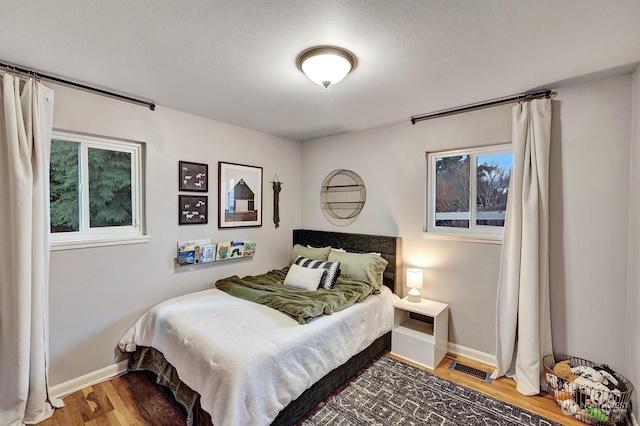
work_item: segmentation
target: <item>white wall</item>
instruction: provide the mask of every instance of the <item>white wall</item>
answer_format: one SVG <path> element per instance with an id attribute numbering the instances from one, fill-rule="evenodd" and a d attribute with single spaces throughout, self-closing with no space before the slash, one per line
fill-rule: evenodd
<path id="1" fill-rule="evenodd" d="M 627 326 L 625 355 L 626 371 L 626 376 L 636 387 L 640 386 L 640 317 L 638 310 L 640 303 L 640 224 L 639 220 L 640 216 L 640 67 L 633 73 L 632 108 L 631 175 L 629 229 L 629 255 L 628 260 L 629 266 L 627 300 L 627 313 L 626 322 Z M 638 394 L 637 389 L 633 396 L 634 402 L 634 413 L 638 418 Z"/>
<path id="2" fill-rule="evenodd" d="M 508 142 L 511 137 L 511 116 L 509 107 L 500 107 L 411 125 L 409 119 L 401 123 L 302 143 L 302 225 L 306 228 L 402 236 L 404 265 L 425 267 L 425 286 L 422 290 L 423 296 L 451 304 L 449 340 L 486 353 L 493 353 L 495 344 L 493 327 L 495 314 L 495 299 L 500 251 L 500 245 L 472 244 L 438 240 L 426 240 L 422 237 L 424 202 L 426 151 L 431 151 Z M 367 196 L 366 203 L 360 215 L 354 223 L 344 228 L 335 227 L 324 218 L 319 205 L 320 185 L 327 174 L 338 167 L 353 170 L 361 176 L 366 186 Z"/>
<path id="3" fill-rule="evenodd" d="M 235 274 L 254 274 L 285 265 L 291 249 L 292 229 L 300 227 L 299 201 L 300 143 L 160 107 L 156 111 L 60 86 L 51 85 L 55 91 L 54 128 L 141 141 L 147 143 L 147 228 L 152 238 L 150 243 L 52 252 L 50 282 L 50 385 L 56 385 L 113 364 L 119 354 L 116 349 L 118 341 L 131 324 L 146 310 L 157 303 L 173 296 L 208 288 L 219 278 Z M 218 161 L 232 162 L 263 167 L 263 227 L 217 230 L 217 173 Z M 194 161 L 209 164 L 209 225 L 178 226 L 178 160 Z M 258 241 L 255 258 L 228 261 L 193 267 L 174 267 L 176 240 L 208 237 L 215 241 L 252 239 Z M 269 182 L 276 173 L 284 183 L 280 198 L 280 227 L 275 229 L 272 219 L 273 194 Z"/>
<path id="4" fill-rule="evenodd" d="M 405 266 L 425 266 L 426 287 L 422 289 L 423 296 L 451 304 L 449 340 L 456 344 L 490 354 L 495 353 L 495 305 L 501 245 L 423 239 L 422 234 L 425 196 L 425 152 L 509 142 L 511 138 L 511 107 L 504 106 L 422 122 L 412 126 L 408 118 L 402 123 L 306 142 L 302 146 L 302 226 L 306 228 L 397 235 L 403 237 L 403 255 Z M 553 103 L 554 114 L 552 129 L 550 208 L 551 232 L 550 242 L 553 334 L 555 350 L 609 364 L 622 372 L 624 365 L 628 212 L 631 91 L 631 75 L 625 75 L 557 90 L 558 94 Z M 363 178 L 367 191 L 366 204 L 359 218 L 347 228 L 336 228 L 324 218 L 319 207 L 320 183 L 329 172 L 338 168 L 352 169 Z"/>
<path id="5" fill-rule="evenodd" d="M 631 118 L 631 74 L 560 89 L 554 103 L 550 173 L 550 286 L 554 351 L 608 364 L 619 372 L 624 372 L 625 322 L 627 279 Z"/>

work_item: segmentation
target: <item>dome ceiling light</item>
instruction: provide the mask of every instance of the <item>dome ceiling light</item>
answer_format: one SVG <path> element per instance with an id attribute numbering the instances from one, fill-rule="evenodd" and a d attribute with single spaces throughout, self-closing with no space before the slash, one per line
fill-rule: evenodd
<path id="1" fill-rule="evenodd" d="M 316 46 L 303 51 L 298 57 L 296 62 L 299 69 L 312 81 L 326 88 L 341 81 L 350 72 L 357 66 L 357 58 L 350 52 L 342 48 L 333 46 Z"/>

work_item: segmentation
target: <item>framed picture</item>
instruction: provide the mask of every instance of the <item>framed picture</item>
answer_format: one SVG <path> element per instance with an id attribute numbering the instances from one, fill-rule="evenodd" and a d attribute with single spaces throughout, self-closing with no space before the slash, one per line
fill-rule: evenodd
<path id="1" fill-rule="evenodd" d="M 258 227 L 262 225 L 262 197 L 263 175 L 262 167 L 258 167 L 224 162 L 218 162 L 219 185 L 218 194 L 219 199 L 218 208 L 218 228 L 246 227 Z"/>
<path id="2" fill-rule="evenodd" d="M 191 162 L 179 161 L 179 191 L 208 192 L 208 164 L 195 163 Z"/>
<path id="3" fill-rule="evenodd" d="M 179 225 L 192 224 L 208 224 L 208 197 L 200 195 L 179 195 L 179 209 L 178 213 L 179 217 Z"/>

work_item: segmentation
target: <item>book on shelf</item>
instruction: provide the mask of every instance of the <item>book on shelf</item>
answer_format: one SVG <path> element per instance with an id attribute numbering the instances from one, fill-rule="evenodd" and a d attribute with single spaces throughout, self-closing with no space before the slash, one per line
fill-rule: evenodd
<path id="1" fill-rule="evenodd" d="M 236 241 L 231 243 L 230 248 L 230 258 L 233 258 L 242 257 L 244 252 L 244 241 Z"/>
<path id="2" fill-rule="evenodd" d="M 244 241 L 244 251 L 243 256 L 246 257 L 253 256 L 255 253 L 256 245 L 256 241 Z"/>
<path id="3" fill-rule="evenodd" d="M 198 247 L 206 245 L 210 245 L 211 243 L 210 239 L 201 239 L 199 240 L 182 240 L 177 242 L 177 245 L 178 251 L 191 250 L 195 248 L 193 247 Z"/>
<path id="4" fill-rule="evenodd" d="M 199 258 L 198 263 L 208 263 L 216 261 L 216 247 L 215 243 L 214 245 L 206 245 L 200 246 Z"/>
<path id="5" fill-rule="evenodd" d="M 216 255 L 216 260 L 225 260 L 230 258 L 230 248 L 231 242 L 229 241 L 225 241 L 227 242 L 218 242 L 217 246 Z"/>
<path id="6" fill-rule="evenodd" d="M 196 263 L 196 251 L 194 248 L 193 250 L 183 249 L 178 252 L 178 263 L 181 265 L 193 264 Z M 185 248 L 188 247 L 194 247 L 192 246 L 185 246 Z"/>

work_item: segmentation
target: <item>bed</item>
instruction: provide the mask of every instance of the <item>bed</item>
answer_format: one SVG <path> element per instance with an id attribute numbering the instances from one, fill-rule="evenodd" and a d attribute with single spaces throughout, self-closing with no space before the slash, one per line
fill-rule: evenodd
<path id="1" fill-rule="evenodd" d="M 157 382 L 171 389 L 173 397 L 185 408 L 187 424 L 200 425 L 272 424 L 292 425 L 373 358 L 389 348 L 393 314 L 394 289 L 401 286 L 399 270 L 401 238 L 393 237 L 306 230 L 294 230 L 293 245 L 320 247 L 330 246 L 358 253 L 378 252 L 388 263 L 382 278 L 384 286 L 378 295 L 371 295 L 364 300 L 338 312 L 315 319 L 304 325 L 274 309 L 213 289 L 182 296 L 158 305 L 142 316 L 124 336 L 119 345 L 122 351 L 130 352 L 129 369 L 149 371 L 157 375 Z"/>

